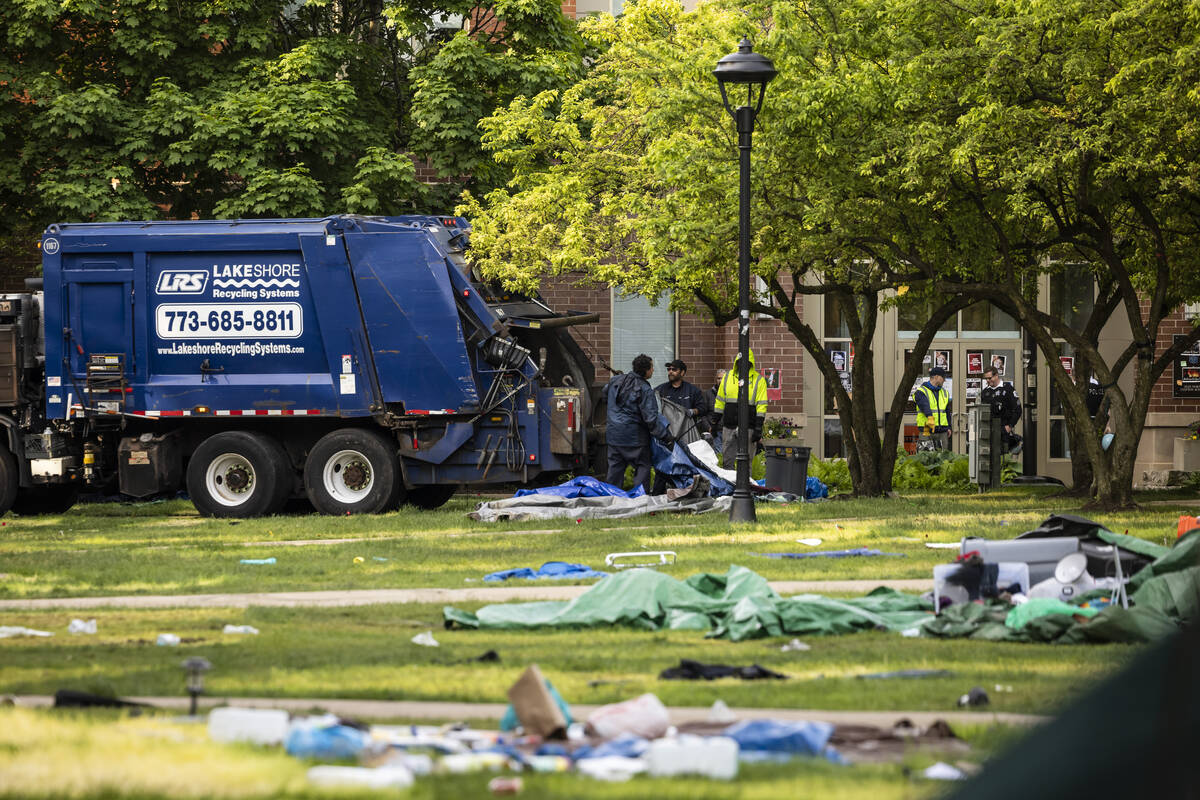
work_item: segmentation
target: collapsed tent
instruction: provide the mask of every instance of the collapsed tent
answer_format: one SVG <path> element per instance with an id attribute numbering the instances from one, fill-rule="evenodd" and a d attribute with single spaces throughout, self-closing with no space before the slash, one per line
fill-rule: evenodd
<path id="1" fill-rule="evenodd" d="M 633 569 L 606 578 L 572 601 L 488 605 L 472 613 L 449 607 L 444 608 L 445 626 L 484 629 L 520 629 L 544 627 L 589 627 L 605 625 L 624 625 L 645 630 L 705 630 L 712 637 L 740 640 L 770 636 L 835 634 L 882 628 L 898 631 L 932 620 L 931 605 L 917 597 L 880 587 L 862 599 L 838 600 L 811 594 L 782 599 L 768 584 L 765 578 L 746 568 L 732 565 L 725 575 L 701 573 L 682 581 L 648 569 Z"/>
<path id="2" fill-rule="evenodd" d="M 809 594 L 783 598 L 775 592 L 763 577 L 744 567 L 731 566 L 725 575 L 701 573 L 682 581 L 647 569 L 635 569 L 605 578 L 572 601 L 488 605 L 472 613 L 446 606 L 443 613 L 447 628 L 514 629 L 623 625 L 646 630 L 694 630 L 735 641 L 772 636 L 806 636 L 849 633 L 865 630 L 917 631 L 926 636 L 1000 641 L 1077 643 L 1098 642 L 1146 642 L 1159 640 L 1200 615 L 1200 530 L 1180 538 L 1172 548 L 1128 581 L 1131 609 L 1108 604 L 1088 619 L 1083 614 L 1053 613 L 1026 621 L 1018 629 L 1005 624 L 1012 607 L 1006 603 L 966 603 L 950 607 L 934 617 L 930 601 L 881 587 L 862 598 L 840 600 Z M 1079 604 L 1097 600 L 1094 594 L 1078 598 Z"/>
<path id="3" fill-rule="evenodd" d="M 647 495 L 641 492 L 631 497 L 625 493 L 570 496 L 555 492 L 535 492 L 516 497 L 482 503 L 467 517 L 482 522 L 536 520 L 559 518 L 592 519 L 605 518 L 625 518 L 660 512 L 701 513 L 717 510 L 729 511 L 731 496 L 708 497 L 708 482 L 698 477 L 687 489 L 669 489 L 665 495 Z"/>

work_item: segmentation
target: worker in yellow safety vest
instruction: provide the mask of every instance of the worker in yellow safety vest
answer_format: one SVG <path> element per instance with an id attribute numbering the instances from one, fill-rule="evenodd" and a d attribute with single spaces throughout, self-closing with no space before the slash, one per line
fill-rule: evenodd
<path id="1" fill-rule="evenodd" d="M 710 420 L 714 428 L 720 427 L 722 435 L 722 461 L 725 468 L 734 469 L 737 450 L 738 363 L 739 353 L 734 359 L 733 369 L 728 370 L 718 386 Z M 757 443 L 761 439 L 768 399 L 766 380 L 756 371 L 753 351 L 749 350 L 748 403 L 752 408 L 749 455 L 753 457 Z"/>
<path id="2" fill-rule="evenodd" d="M 950 398 L 945 388 L 946 370 L 941 367 L 934 367 L 930 371 L 929 379 L 914 391 L 913 398 L 917 406 L 917 426 L 930 434 L 935 434 L 949 431 L 949 421 L 948 410 Z"/>

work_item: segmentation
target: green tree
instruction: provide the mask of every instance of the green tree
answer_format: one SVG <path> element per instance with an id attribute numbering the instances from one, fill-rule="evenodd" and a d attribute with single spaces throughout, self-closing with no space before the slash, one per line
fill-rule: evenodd
<path id="1" fill-rule="evenodd" d="M 989 300 L 1012 314 L 1035 339 L 1059 393 L 1071 433 L 1074 458 L 1088 466 L 1076 470 L 1077 489 L 1091 490 L 1097 504 L 1110 509 L 1131 505 L 1134 464 L 1154 385 L 1180 352 L 1200 338 L 1196 328 L 1177 343 L 1159 343 L 1164 320 L 1184 302 L 1200 297 L 1200 221 L 1197 110 L 1197 9 L 1185 2 L 1067 0 L 1063 2 L 903 2 L 889 7 L 889 24 L 912 33 L 906 48 L 896 54 L 908 92 L 894 115 L 895 128 L 905 140 L 903 160 L 889 168 L 892 184 L 908 186 L 913 204 L 959 221 L 960 235 L 971 238 L 974 257 L 951 262 L 927 256 L 925 236 L 902 243 L 893 231 L 882 231 L 877 240 L 938 282 L 938 289 Z M 1038 278 L 1069 269 L 1096 283 L 1095 306 L 1079 320 L 1038 310 Z M 1106 391 L 1107 411 L 1092 421 L 1086 403 L 1088 378 L 1092 372 Z M 1109 323 L 1128 326 L 1129 342 L 1111 353 L 1097 343 L 1101 329 Z M 1061 367 L 1059 340 L 1072 346 L 1079 359 L 1076 382 Z M 1100 445 L 1106 422 L 1115 436 L 1107 451 Z"/>
<path id="2" fill-rule="evenodd" d="M 753 32 L 757 48 L 774 59 L 780 75 L 771 85 L 755 134 L 753 216 L 755 272 L 768 287 L 751 303 L 754 312 L 779 318 L 813 357 L 835 395 L 855 492 L 873 496 L 889 491 L 905 403 L 923 355 L 938 328 L 969 300 L 953 296 L 938 299 L 915 347 L 918 353 L 893 391 L 881 437 L 873 388 L 848 395 L 822 343 L 819 327 L 800 313 L 804 297 L 818 293 L 841 308 L 855 345 L 854 387 L 874 387 L 873 343 L 880 305 L 891 291 L 910 288 L 917 295 L 928 277 L 866 239 L 897 211 L 886 197 L 875 196 L 870 164 L 880 155 L 874 148 L 888 133 L 884 118 L 865 115 L 862 109 L 886 106 L 894 89 L 884 75 L 855 82 L 883 57 L 892 34 L 856 3 L 836 3 L 749 9 L 711 4 L 690 15 L 668 0 L 642 0 L 617 19 L 601 17 L 585 22 L 583 32 L 603 53 L 585 79 L 568 89 L 519 100 L 484 123 L 484 144 L 513 176 L 508 185 L 481 198 L 471 195 L 462 209 L 474 219 L 473 256 L 485 273 L 520 289 L 533 290 L 544 275 L 577 272 L 589 280 L 656 297 L 669 289 L 676 307 L 707 313 L 717 325 L 733 320 L 736 306 L 737 180 L 736 141 L 710 70 L 746 31 Z"/>
<path id="3" fill-rule="evenodd" d="M 475 121 L 500 102 L 571 79 L 583 56 L 581 41 L 552 0 L 502 0 L 484 5 L 373 0 L 222 0 L 10 0 L 0 6 L 0 137 L 9 155 L 0 167 L 0 209 L 3 233 L 32 232 L 55 220 L 321 215 L 342 211 L 388 214 L 445 208 L 464 186 L 487 185 L 487 170 L 471 175 L 479 162 Z M 417 181 L 411 155 L 430 158 L 449 180 L 429 187 Z M 472 7 L 482 12 L 473 38 L 453 28 Z"/>

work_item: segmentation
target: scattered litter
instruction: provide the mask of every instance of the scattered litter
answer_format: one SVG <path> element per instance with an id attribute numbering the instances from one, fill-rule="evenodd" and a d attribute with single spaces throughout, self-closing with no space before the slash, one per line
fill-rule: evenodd
<path id="1" fill-rule="evenodd" d="M 772 679 L 786 679 L 787 676 L 762 667 L 756 664 L 748 666 L 730 666 L 718 664 L 708 664 L 682 658 L 678 666 L 665 669 L 659 674 L 659 680 L 713 680 L 722 678 L 733 677 L 745 680 Z"/>
<path id="2" fill-rule="evenodd" d="M 272 565 L 277 563 L 277 559 L 273 557 L 262 559 L 241 559 L 239 563 L 246 565 Z"/>
<path id="3" fill-rule="evenodd" d="M 488 789 L 491 794 L 499 796 L 514 795 L 518 794 L 523 791 L 523 780 L 519 777 L 497 777 L 488 782 Z"/>
<path id="4" fill-rule="evenodd" d="M 956 550 L 960 548 L 960 543 L 932 542 L 926 542 L 924 547 L 931 549 L 954 549 Z"/>
<path id="5" fill-rule="evenodd" d="M 1010 693 L 1013 691 L 1013 687 L 1010 685 L 994 684 L 994 691 L 998 693 L 1004 692 L 1006 693 Z"/>
<path id="6" fill-rule="evenodd" d="M 567 727 L 571 721 L 568 714 L 563 711 L 564 701 L 552 689 L 536 664 L 531 664 L 507 692 L 515 716 L 526 733 L 547 738 L 564 735 Z"/>
<path id="7" fill-rule="evenodd" d="M 827 558 L 862 557 L 884 556 L 899 557 L 904 557 L 903 553 L 887 553 L 874 549 L 861 547 L 843 550 L 816 551 L 801 553 L 759 553 L 751 554 L 756 556 L 779 559 L 802 559 L 822 557 Z"/>
<path id="8" fill-rule="evenodd" d="M 155 643 L 159 646 L 178 646 L 181 640 L 178 635 L 171 633 L 163 633 L 158 635 Z"/>
<path id="9" fill-rule="evenodd" d="M 819 538 L 802 538 L 795 540 L 799 543 L 810 546 L 818 546 L 822 544 L 823 540 Z"/>
<path id="10" fill-rule="evenodd" d="M 440 643 L 436 641 L 431 631 L 425 631 L 412 637 L 410 641 L 415 644 L 428 647 L 439 647 Z"/>
<path id="11" fill-rule="evenodd" d="M 538 569 L 527 568 L 517 568 L 494 572 L 484 576 L 483 580 L 487 582 L 496 582 L 514 579 L 534 580 L 541 579 L 563 579 L 563 580 L 607 577 L 609 573 L 594 570 L 583 564 L 572 563 L 557 561 L 543 563 Z"/>
<path id="12" fill-rule="evenodd" d="M 648 772 L 651 776 L 666 777 L 681 775 L 696 775 L 729 781 L 737 776 L 739 747 L 735 740 L 723 736 L 705 737 L 690 735 L 682 735 L 677 737 L 662 738 L 651 742 L 645 756 Z"/>
<path id="13" fill-rule="evenodd" d="M 709 711 L 707 722 L 718 724 L 729 724 L 735 722 L 737 717 L 723 700 L 717 699 L 713 704 Z"/>
<path id="14" fill-rule="evenodd" d="M 940 669 L 908 669 L 903 670 L 857 675 L 859 679 L 871 680 L 880 679 L 915 679 L 937 677 L 948 677 L 953 675 L 954 673 L 948 670 Z"/>
<path id="15" fill-rule="evenodd" d="M 387 562 L 390 560 L 389 559 L 385 557 L 374 556 L 373 555 L 372 560 L 378 562 Z"/>
<path id="16" fill-rule="evenodd" d="M 322 716 L 304 718 L 291 721 L 284 744 L 286 752 L 294 757 L 332 760 L 355 759 L 372 741 L 369 734 L 357 728 L 342 724 L 335 715 L 327 714 Z"/>
<path id="17" fill-rule="evenodd" d="M 923 776 L 928 779 L 939 780 L 964 780 L 968 776 L 961 770 L 943 762 L 938 762 L 923 771 Z"/>
<path id="18" fill-rule="evenodd" d="M 44 631 L 37 630 L 21 626 L 0 626 L 0 638 L 11 638 L 24 636 L 35 637 L 50 637 L 54 635 L 53 633 Z"/>
<path id="19" fill-rule="evenodd" d="M 210 711 L 207 726 L 210 739 L 220 742 L 244 742 L 263 745 L 280 745 L 288 735 L 289 715 L 285 710 L 230 707 L 221 707 Z"/>
<path id="20" fill-rule="evenodd" d="M 446 755 L 442 757 L 439 763 L 439 767 L 442 772 L 453 774 L 461 774 L 486 771 L 498 771 L 509 766 L 510 759 L 507 754 L 499 752 L 467 752 Z"/>
<path id="21" fill-rule="evenodd" d="M 365 562 L 365 558 L 361 556 L 357 556 L 353 558 L 353 563 L 360 564 Z"/>
<path id="22" fill-rule="evenodd" d="M 645 567 L 675 564 L 677 556 L 674 551 L 642 551 L 638 552 L 611 553 L 606 556 L 605 564 L 618 570 L 633 567 Z M 648 557 L 656 557 L 655 560 L 643 560 Z M 636 561 L 631 561 L 627 559 L 639 559 Z"/>
<path id="23" fill-rule="evenodd" d="M 490 649 L 479 656 L 468 660 L 471 662 L 486 663 L 497 663 L 501 661 L 501 658 L 498 652 L 493 649 Z"/>
<path id="24" fill-rule="evenodd" d="M 410 787 L 414 781 L 413 773 L 404 766 L 388 766 L 375 768 L 321 765 L 310 768 L 307 773 L 308 782 L 321 786 L 345 786 L 375 789 L 397 789 Z"/>
<path id="25" fill-rule="evenodd" d="M 961 696 L 958 700 L 959 707 L 980 707 L 988 705 L 990 700 L 985 690 L 980 687 L 973 687 L 969 692 Z"/>
<path id="26" fill-rule="evenodd" d="M 223 634 L 240 634 L 257 635 L 260 631 L 255 627 L 248 625 L 240 625 L 226 624 L 223 629 Z"/>
<path id="27" fill-rule="evenodd" d="M 905 638 L 917 638 L 921 636 L 921 629 L 918 627 L 913 627 L 901 631 L 901 635 Z"/>
<path id="28" fill-rule="evenodd" d="M 93 635 L 97 633 L 98 629 L 96 619 L 84 620 L 76 618 L 71 620 L 68 626 L 68 632 L 72 634 L 80 634 Z"/>
<path id="29" fill-rule="evenodd" d="M 602 706 L 594 711 L 587 719 L 588 726 L 601 738 L 614 738 L 624 734 L 629 734 L 650 739 L 664 736 L 670 726 L 669 712 L 656 695 L 647 693 L 636 698 L 619 703 Z"/>
<path id="30" fill-rule="evenodd" d="M 595 779 L 613 782 L 622 782 L 630 780 L 633 776 L 646 771 L 646 765 L 644 760 L 639 758 L 629 758 L 618 756 L 605 757 L 584 759 L 576 762 L 576 769 L 582 774 Z"/>
<path id="31" fill-rule="evenodd" d="M 129 701 L 118 698 L 70 689 L 60 689 L 55 692 L 53 708 L 150 708 L 154 707 L 147 704 Z"/>
<path id="32" fill-rule="evenodd" d="M 791 641 L 781 646 L 780 650 L 784 652 L 802 652 L 812 650 L 811 646 L 795 638 L 794 637 Z"/>
<path id="33" fill-rule="evenodd" d="M 739 747 L 741 761 L 784 760 L 796 755 L 826 755 L 827 747 L 834 726 L 824 722 L 786 722 L 764 719 L 740 721 L 726 729 L 723 734 L 735 740 Z"/>

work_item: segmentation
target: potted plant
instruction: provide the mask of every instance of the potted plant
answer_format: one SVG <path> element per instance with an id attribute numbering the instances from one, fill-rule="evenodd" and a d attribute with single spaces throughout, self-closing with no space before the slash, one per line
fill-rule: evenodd
<path id="1" fill-rule="evenodd" d="M 795 439 L 801 436 L 801 429 L 791 419 L 782 417 L 773 417 L 766 420 L 763 427 L 763 445 L 773 444 L 784 445 L 795 445 L 800 444 Z"/>
<path id="2" fill-rule="evenodd" d="M 1200 419 L 1190 424 L 1183 438 L 1176 439 L 1174 443 L 1173 466 L 1175 470 L 1191 472 L 1200 472 Z"/>

